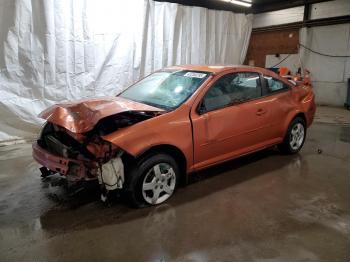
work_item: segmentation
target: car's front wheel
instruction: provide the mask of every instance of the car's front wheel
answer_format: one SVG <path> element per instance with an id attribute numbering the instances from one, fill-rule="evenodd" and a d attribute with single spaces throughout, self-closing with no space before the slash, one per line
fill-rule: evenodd
<path id="1" fill-rule="evenodd" d="M 305 141 L 306 135 L 306 124 L 303 118 L 299 117 L 296 117 L 290 124 L 287 131 L 286 135 L 283 141 L 278 147 L 281 152 L 287 154 L 293 154 L 299 152 L 303 145 Z"/>
<path id="2" fill-rule="evenodd" d="M 179 169 L 175 160 L 167 154 L 160 153 L 147 156 L 140 160 L 136 167 L 129 173 L 129 180 L 126 188 L 128 197 L 133 206 L 140 207 L 150 205 L 158 205 L 166 201 L 173 195 L 179 180 Z"/>

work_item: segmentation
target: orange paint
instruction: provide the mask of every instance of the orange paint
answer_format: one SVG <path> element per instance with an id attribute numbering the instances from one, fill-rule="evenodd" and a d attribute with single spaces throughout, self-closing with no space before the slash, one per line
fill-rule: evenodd
<path id="1" fill-rule="evenodd" d="M 100 119 L 110 115 L 132 110 L 145 111 L 158 111 L 162 113 L 157 116 L 121 129 L 102 137 L 102 139 L 113 144 L 116 148 L 120 148 L 136 158 L 152 147 L 162 145 L 171 145 L 181 151 L 186 160 L 188 173 L 214 165 L 282 142 L 289 124 L 297 114 L 301 113 L 305 116 L 308 126 L 312 123 L 316 108 L 314 100 L 314 95 L 311 87 L 302 85 L 293 86 L 289 81 L 266 69 L 244 66 L 201 66 L 190 65 L 186 66 L 172 66 L 163 70 L 188 70 L 208 72 L 213 74 L 203 83 L 191 97 L 175 110 L 167 112 L 158 108 L 127 100 L 119 97 L 82 100 L 77 103 L 61 104 L 44 111 L 41 116 L 49 121 L 65 128 L 73 133 L 83 133 L 92 129 Z M 256 72 L 263 76 L 272 77 L 289 86 L 287 90 L 269 94 L 241 103 L 236 104 L 202 114 L 197 110 L 205 94 L 218 79 L 227 74 L 236 72 Z M 87 148 L 92 151 L 98 151 L 95 145 L 91 145 Z"/>

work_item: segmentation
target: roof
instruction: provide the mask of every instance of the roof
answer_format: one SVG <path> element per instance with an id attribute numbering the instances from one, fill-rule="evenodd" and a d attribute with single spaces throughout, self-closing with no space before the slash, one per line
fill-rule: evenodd
<path id="1" fill-rule="evenodd" d="M 264 75 L 269 76 L 280 79 L 281 80 L 287 83 L 289 83 L 287 79 L 284 78 L 279 76 L 279 75 L 272 71 L 264 68 L 250 66 L 242 65 L 176 65 L 164 68 L 166 70 L 189 70 L 194 71 L 207 72 L 215 74 L 219 74 L 223 72 L 236 69 L 241 70 L 245 70 L 253 72 L 258 72 Z"/>
<path id="2" fill-rule="evenodd" d="M 164 69 L 177 70 L 185 70 L 200 71 L 214 73 L 219 73 L 232 69 L 239 69 L 237 68 L 244 69 L 248 69 L 260 71 L 265 69 L 261 68 L 260 68 L 243 65 L 174 65 L 176 66 L 171 66 Z"/>

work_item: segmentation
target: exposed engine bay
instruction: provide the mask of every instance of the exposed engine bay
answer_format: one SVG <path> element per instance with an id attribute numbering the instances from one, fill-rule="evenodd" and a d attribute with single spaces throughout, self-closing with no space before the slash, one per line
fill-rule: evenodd
<path id="1" fill-rule="evenodd" d="M 44 166 L 40 169 L 44 178 L 57 173 L 65 177 L 69 183 L 74 184 L 83 181 L 98 180 L 104 194 L 100 197 L 104 200 L 108 191 L 123 188 L 124 180 L 124 164 L 122 159 L 125 152 L 115 145 L 102 139 L 101 136 L 107 135 L 118 130 L 159 115 L 156 112 L 132 111 L 121 112 L 101 119 L 98 122 L 92 129 L 84 133 L 75 133 L 65 128 L 51 122 L 47 122 L 44 127 L 37 142 L 37 151 L 34 145 L 34 158 Z M 42 150 L 53 155 L 54 160 L 42 156 Z M 55 165 L 51 162 L 58 163 Z"/>

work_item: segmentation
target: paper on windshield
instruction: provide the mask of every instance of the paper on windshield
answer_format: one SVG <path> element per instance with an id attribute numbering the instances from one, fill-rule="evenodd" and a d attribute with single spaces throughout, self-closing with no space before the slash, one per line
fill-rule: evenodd
<path id="1" fill-rule="evenodd" d="M 203 73 L 191 72 L 189 72 L 184 75 L 185 77 L 198 78 L 202 79 L 203 78 L 207 76 L 207 74 Z"/>

